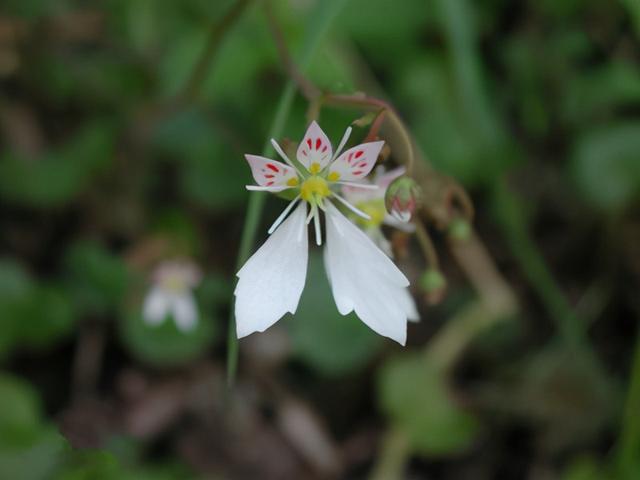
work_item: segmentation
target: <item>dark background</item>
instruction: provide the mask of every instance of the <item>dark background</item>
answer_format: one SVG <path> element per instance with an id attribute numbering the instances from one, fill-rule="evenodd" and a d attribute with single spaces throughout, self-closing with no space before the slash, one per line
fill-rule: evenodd
<path id="1" fill-rule="evenodd" d="M 267 17 L 264 1 L 146 0 L 73 1 L 4 0 L 0 6 L 0 460 L 0 478 L 31 479 L 353 478 L 591 480 L 640 478 L 640 355 L 633 366 L 639 310 L 640 240 L 640 4 L 633 0 L 428 0 L 277 0 Z M 413 237 L 396 237 L 400 265 L 411 279 L 423 321 L 410 327 L 405 349 L 372 333 L 354 317 L 338 315 L 326 283 L 318 249 L 312 249 L 310 274 L 298 314 L 240 342 L 239 369 L 233 389 L 226 388 L 227 336 L 234 274 L 250 196 L 243 186 L 252 182 L 243 153 L 260 153 L 270 134 L 296 142 L 305 133 L 308 102 L 298 94 L 291 105 L 281 99 L 291 71 L 281 61 L 268 17 L 301 70 L 323 91 L 348 94 L 360 91 L 388 101 L 399 111 L 418 149 L 427 213 L 439 205 L 440 171 L 464 187 L 475 204 L 475 235 L 426 214 L 447 283 L 446 291 L 425 291 L 423 254 Z M 192 259 L 205 275 L 196 292 L 202 317 L 195 332 L 181 333 L 170 320 L 153 329 L 141 320 L 141 306 L 154 265 L 175 257 Z M 347 125 L 364 115 L 360 109 L 323 108 L 320 123 L 336 144 Z M 285 203 L 270 196 L 258 224 L 258 243 Z M 389 166 L 405 161 L 391 141 Z M 355 140 L 363 139 L 367 129 L 355 129 Z"/>

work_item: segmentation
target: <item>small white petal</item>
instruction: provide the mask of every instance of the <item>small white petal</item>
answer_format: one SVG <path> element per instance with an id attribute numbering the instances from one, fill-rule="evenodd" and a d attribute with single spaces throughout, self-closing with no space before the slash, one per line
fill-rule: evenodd
<path id="1" fill-rule="evenodd" d="M 374 176 L 373 182 L 380 187 L 383 191 L 384 196 L 384 190 L 389 186 L 392 181 L 401 176 L 405 174 L 406 169 L 403 167 L 398 167 L 392 170 L 387 171 L 381 164 L 376 170 Z"/>
<path id="2" fill-rule="evenodd" d="M 278 161 L 273 160 L 265 157 L 250 154 L 246 154 L 245 157 L 250 166 L 254 178 L 260 187 L 283 187 L 283 189 L 290 188 L 286 183 L 293 179 L 297 179 L 297 174 L 295 169 Z"/>
<path id="3" fill-rule="evenodd" d="M 383 223 L 388 226 L 392 227 L 407 233 L 411 233 L 415 231 L 415 226 L 413 223 L 400 221 L 390 214 L 386 214 Z"/>
<path id="4" fill-rule="evenodd" d="M 196 325 L 198 318 L 198 312 L 196 303 L 192 293 L 190 291 L 186 291 L 178 295 L 173 295 L 171 306 L 174 319 L 179 330 L 184 332 L 191 331 Z"/>
<path id="5" fill-rule="evenodd" d="M 298 147 L 296 156 L 298 161 L 304 165 L 309 171 L 313 164 L 317 164 L 318 171 L 322 169 L 330 163 L 332 159 L 332 146 L 328 138 L 317 123 L 314 120 L 309 126 L 303 138 Z"/>
<path id="6" fill-rule="evenodd" d="M 344 315 L 352 311 L 366 324 L 375 331 L 404 345 L 406 340 L 408 310 L 405 293 L 408 282 L 406 278 L 386 255 L 376 247 L 369 237 L 344 217 L 333 205 L 327 204 L 325 262 L 335 301 L 339 311 Z"/>
<path id="7" fill-rule="evenodd" d="M 379 154 L 384 144 L 384 141 L 376 141 L 358 145 L 349 149 L 340 155 L 329 167 L 329 175 L 333 174 L 337 174 L 340 181 L 360 181 L 368 175 L 375 165 Z"/>
<path id="8" fill-rule="evenodd" d="M 257 331 L 262 332 L 272 325 L 288 312 L 295 313 L 305 283 L 308 258 L 308 234 L 305 222 L 306 212 L 306 203 L 301 203 L 294 211 L 275 231 L 245 264 L 237 274 L 239 279 L 235 291 L 235 315 L 237 337 L 241 338 Z"/>
<path id="9" fill-rule="evenodd" d="M 162 288 L 155 286 L 151 288 L 144 301 L 143 310 L 143 317 L 146 323 L 150 325 L 159 325 L 165 318 L 169 312 L 170 304 L 170 297 Z"/>
<path id="10" fill-rule="evenodd" d="M 287 186 L 262 186 L 248 185 L 244 187 L 250 191 L 265 191 L 273 193 L 278 193 L 293 187 Z"/>

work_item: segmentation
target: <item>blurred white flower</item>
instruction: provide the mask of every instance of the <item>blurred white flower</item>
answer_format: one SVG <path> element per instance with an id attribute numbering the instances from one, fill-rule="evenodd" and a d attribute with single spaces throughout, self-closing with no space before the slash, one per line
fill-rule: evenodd
<path id="1" fill-rule="evenodd" d="M 170 314 L 174 320 L 179 330 L 186 332 L 194 329 L 198 320 L 198 308 L 192 290 L 197 286 L 201 279 L 201 274 L 195 265 L 188 261 L 182 260 L 180 261 L 165 261 L 158 266 L 153 275 L 153 283 L 144 301 L 143 310 L 143 318 L 148 325 L 160 325 Z"/>
<path id="2" fill-rule="evenodd" d="M 375 331 L 405 345 L 407 319 L 415 315 L 414 306 L 407 301 L 409 282 L 389 258 L 358 228 L 349 221 L 331 202 L 335 199 L 355 214 L 368 220 L 372 218 L 369 214 L 360 210 L 332 189 L 346 186 L 361 189 L 377 190 L 379 186 L 362 182 L 374 166 L 384 142 L 378 141 L 357 145 L 340 154 L 350 135 L 351 128 L 347 129 L 335 153 L 329 140 L 316 122 L 312 122 L 298 148 L 295 163 L 291 161 L 273 139 L 271 144 L 287 164 L 259 156 L 245 155 L 258 186 L 246 186 L 250 190 L 262 190 L 276 193 L 292 189 L 296 195 L 268 231 L 270 236 L 264 244 L 245 264 L 237 274 L 239 279 L 235 292 L 235 312 L 237 335 L 240 338 L 257 331 L 262 332 L 288 312 L 295 313 L 305 283 L 308 257 L 308 241 L 307 226 L 313 218 L 316 243 L 321 245 L 320 210 L 324 211 L 327 234 L 324 260 L 333 295 L 339 312 L 344 315 L 354 311 L 361 320 Z"/>

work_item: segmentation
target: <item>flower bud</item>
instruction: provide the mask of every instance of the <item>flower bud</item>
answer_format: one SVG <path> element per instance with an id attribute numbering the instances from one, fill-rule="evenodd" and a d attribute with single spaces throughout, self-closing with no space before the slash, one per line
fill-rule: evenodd
<path id="1" fill-rule="evenodd" d="M 464 219 L 460 218 L 455 218 L 449 225 L 448 229 L 448 233 L 451 238 L 455 240 L 462 241 L 468 240 L 471 235 L 471 227 L 468 221 Z"/>
<path id="2" fill-rule="evenodd" d="M 419 285 L 424 293 L 426 302 L 431 305 L 434 305 L 440 302 L 444 296 L 446 289 L 447 283 L 445 278 L 439 270 L 431 268 L 425 271 L 420 278 Z"/>
<path id="3" fill-rule="evenodd" d="M 402 176 L 393 181 L 386 190 L 385 197 L 385 205 L 387 210 L 393 217 L 402 222 L 409 222 L 417 207 L 421 194 L 420 189 L 416 182 L 411 177 Z"/>

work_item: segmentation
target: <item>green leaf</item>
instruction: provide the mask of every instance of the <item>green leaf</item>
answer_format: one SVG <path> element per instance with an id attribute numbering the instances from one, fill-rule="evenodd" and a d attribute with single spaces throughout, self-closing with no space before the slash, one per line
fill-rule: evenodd
<path id="1" fill-rule="evenodd" d="M 424 56 L 400 75 L 399 84 L 403 103 L 412 106 L 414 131 L 416 138 L 434 167 L 453 176 L 464 184 L 473 185 L 490 181 L 504 172 L 516 160 L 504 151 L 504 145 L 495 138 L 483 136 L 483 132 L 474 121 L 477 118 L 467 115 L 467 106 L 460 102 L 460 93 L 455 89 L 443 58 L 436 56 Z"/>
<path id="2" fill-rule="evenodd" d="M 287 317 L 287 324 L 289 328 L 294 351 L 303 361 L 324 375 L 340 375 L 352 372 L 366 365 L 379 350 L 384 340 L 372 331 L 352 313 L 346 316 L 340 315 L 333 299 L 320 253 L 311 253 L 310 258 L 306 287 L 303 293 L 295 317 Z"/>
<path id="3" fill-rule="evenodd" d="M 391 3 L 386 0 L 351 0 L 346 6 L 337 23 L 352 38 L 366 49 L 367 55 L 386 65 L 399 65 L 415 54 L 418 41 L 429 19 L 429 11 L 422 0 L 407 0 Z"/>
<path id="4" fill-rule="evenodd" d="M 171 117 L 159 125 L 153 137 L 155 150 L 180 164 L 180 182 L 183 193 L 187 198 L 208 208 L 215 209 L 227 208 L 239 205 L 247 196 L 245 186 L 249 178 L 249 170 L 243 157 L 229 152 L 212 121 L 204 112 L 195 109 L 185 111 Z"/>
<path id="5" fill-rule="evenodd" d="M 615 109 L 640 104 L 640 69 L 633 63 L 620 60 L 614 60 L 598 68 L 580 74 L 568 84 L 566 93 L 563 97 L 562 112 L 567 119 L 580 126 L 584 125 L 588 127 L 592 124 L 594 119 L 608 114 L 615 113 Z"/>
<path id="6" fill-rule="evenodd" d="M 121 258 L 112 254 L 97 243 L 86 241 L 81 241 L 70 247 L 65 257 L 65 261 L 70 289 L 77 305 L 86 313 L 100 315 L 117 308 L 121 303 L 129 283 L 127 267 Z"/>
<path id="7" fill-rule="evenodd" d="M 120 333 L 123 341 L 132 354 L 142 361 L 158 367 L 168 367 L 184 365 L 202 356 L 215 340 L 217 333 L 217 324 L 211 316 L 204 314 L 200 307 L 200 317 L 195 328 L 190 331 L 182 331 L 178 329 L 174 320 L 169 314 L 160 325 L 151 325 L 147 324 L 139 311 L 131 310 L 122 316 L 120 323 Z"/>
<path id="8" fill-rule="evenodd" d="M 13 346 L 17 343 L 18 337 L 18 327 L 20 322 L 25 319 L 24 316 L 25 306 L 34 288 L 33 282 L 19 264 L 11 260 L 3 259 L 0 262 L 0 309 L 3 319 L 0 323 L 0 355 L 10 351 Z"/>
<path id="9" fill-rule="evenodd" d="M 640 123 L 632 122 L 624 124 L 612 125 L 584 134 L 577 142 L 574 149 L 571 165 L 571 173 L 576 183 L 588 201 L 605 210 L 618 210 L 623 208 L 640 197 Z"/>
<path id="10" fill-rule="evenodd" d="M 610 477 L 605 475 L 602 469 L 595 459 L 588 457 L 583 457 L 573 460 L 565 470 L 560 480 L 614 480 Z"/>
<path id="11" fill-rule="evenodd" d="M 0 373 L 0 446 L 4 447 L 21 443 L 25 440 L 29 441 L 39 432 L 41 420 L 41 406 L 37 394 L 27 382 L 5 373 Z"/>
<path id="12" fill-rule="evenodd" d="M 58 286 L 54 285 L 41 285 L 34 289 L 26 306 L 25 317 L 18 325 L 17 330 L 22 343 L 31 347 L 40 348 L 55 344 L 59 340 L 72 333 L 76 318 L 76 313 L 73 305 L 67 293 Z"/>
<path id="13" fill-rule="evenodd" d="M 0 196 L 8 201 L 39 208 L 49 208 L 65 204 L 82 191 L 88 187 L 93 177 L 110 159 L 113 146 L 113 131 L 103 123 L 97 122 L 86 126 L 65 144 L 40 158 L 25 158 L 7 153 L 0 157 Z"/>
<path id="14" fill-rule="evenodd" d="M 42 422 L 42 414 L 39 399 L 36 393 L 30 385 L 24 381 L 6 374 L 0 374 L 0 478 L 27 480 L 40 480 L 44 478 L 50 478 L 60 461 L 62 453 L 67 447 L 66 441 L 51 427 L 46 425 Z"/>
<path id="15" fill-rule="evenodd" d="M 425 358 L 414 354 L 408 354 L 390 360 L 383 367 L 378 378 L 379 398 L 384 411 L 394 425 L 406 433 L 414 450 L 418 453 L 426 456 L 435 457 L 457 453 L 465 449 L 473 442 L 478 430 L 478 424 L 474 417 L 456 406 L 448 393 L 444 378 L 434 367 L 426 362 Z"/>
<path id="16" fill-rule="evenodd" d="M 17 346 L 44 347 L 52 344 L 71 332 L 75 319 L 75 313 L 72 303 L 64 291 L 59 286 L 35 283 L 19 265 L 10 261 L 0 261 L 0 310 L 3 316 L 3 320 L 0 324 L 0 354 L 7 353 Z"/>
<path id="17" fill-rule="evenodd" d="M 240 205 L 247 197 L 246 185 L 248 170 L 246 163 L 243 158 L 230 156 L 225 150 L 217 148 L 195 154 L 191 158 L 189 164 L 185 166 L 182 179 L 182 187 L 187 197 L 208 208 L 215 209 L 229 209 Z"/>

